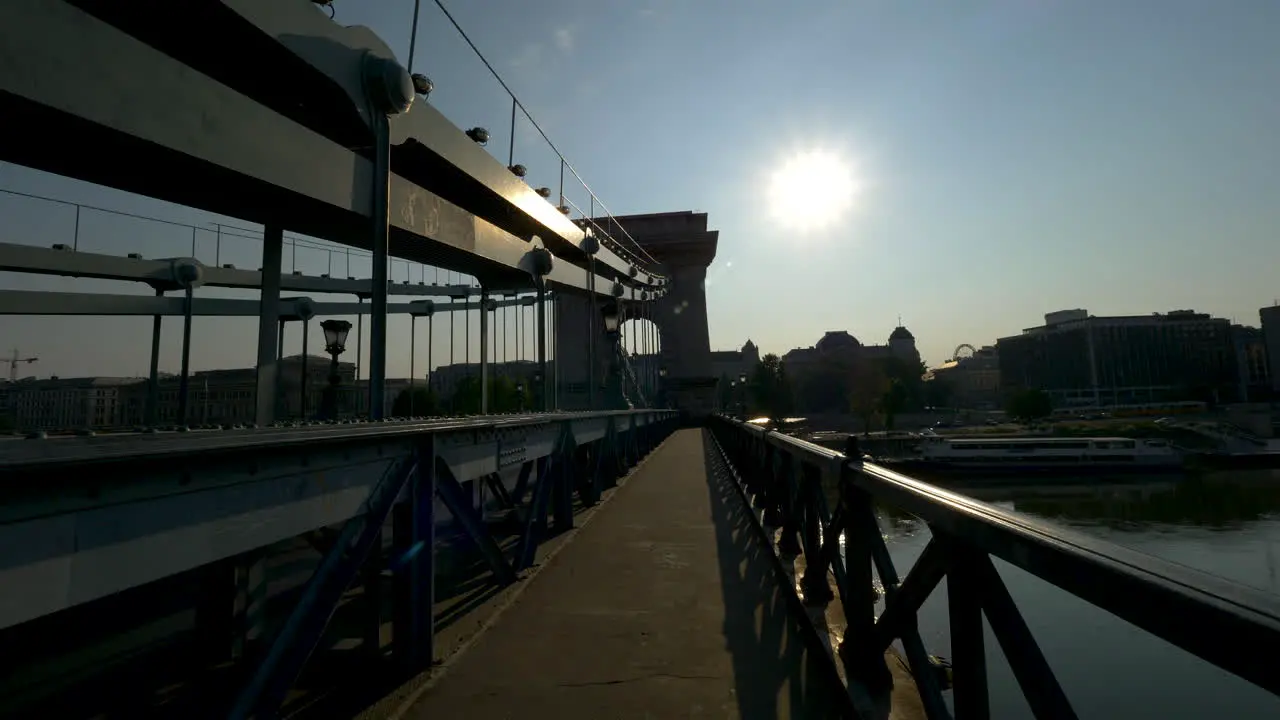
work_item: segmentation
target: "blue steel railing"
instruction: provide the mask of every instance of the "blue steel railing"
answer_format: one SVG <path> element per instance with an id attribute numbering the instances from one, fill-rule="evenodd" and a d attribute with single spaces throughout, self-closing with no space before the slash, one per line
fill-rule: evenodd
<path id="1" fill-rule="evenodd" d="M 1073 718 L 1077 716 L 990 558 L 995 557 L 1012 564 L 1270 692 L 1280 695 L 1280 674 L 1274 665 L 1274 650 L 1280 646 L 1280 598 L 1210 575 L 995 507 L 894 472 L 864 460 L 853 436 L 844 454 L 725 416 L 712 419 L 712 433 L 750 501 L 763 512 L 762 525 L 777 532 L 777 553 L 804 557 L 807 566 L 799 583 L 806 604 L 823 605 L 834 599 L 827 577 L 833 575 L 848 626 L 839 650 L 854 697 L 883 691 L 891 681 L 883 655 L 895 640 L 901 640 L 929 719 L 950 718 L 935 669 L 917 630 L 916 613 L 941 580 L 947 578 L 952 660 L 953 705 L 958 719 L 983 718 L 990 716 L 982 618 L 986 617 L 1036 718 Z M 912 513 L 928 524 L 932 538 L 907 575 L 900 580 L 876 518 L 872 500 Z M 885 587 L 885 610 L 876 618 L 872 567 Z"/>
<path id="2" fill-rule="evenodd" d="M 393 572 L 392 655 L 399 667 L 413 673 L 432 661 L 437 619 L 433 612 L 437 512 L 442 508 L 470 541 L 498 586 L 511 585 L 535 562 L 538 546 L 551 534 L 574 526 L 574 499 L 587 508 L 674 429 L 675 411 L 638 410 L 536 414 L 230 431 L 6 442 L 0 445 L 0 486 L 18 494 L 5 508 L 11 522 L 28 525 L 29 536 L 54 537 L 60 522 L 87 508 L 69 488 L 88 481 L 94 484 L 95 512 L 136 519 L 143 512 L 165 515 L 164 527 L 217 525 L 218 547 L 249 553 L 281 541 L 267 524 L 245 520 L 268 509 L 278 523 L 323 536 L 322 560 L 272 638 L 247 657 L 247 682 L 235 698 L 231 718 L 274 717 L 321 640 L 348 587 L 372 567 L 376 578 L 388 558 Z M 331 532 L 315 516 L 315 500 L 339 501 L 326 493 L 325 475 L 371 459 L 368 497 Z M 147 575 L 148 549 L 165 543 L 150 527 L 131 527 L 122 519 L 113 525 L 130 539 L 134 584 L 161 579 Z M 497 535 L 484 510 L 491 503 L 516 521 L 516 538 Z M 19 568 L 47 560 L 40 547 L 14 548 L 9 560 Z M 381 602 L 366 609 L 372 616 L 365 642 L 380 653 Z M 210 545 L 190 567 L 170 567 L 157 573 L 185 572 L 226 560 Z M 382 557 L 380 536 L 391 521 L 391 555 Z M 65 608 L 55 598 L 38 618 Z M 94 548 L 64 548 L 70 558 Z M 331 491 L 352 486 L 334 478 Z M 243 506 L 249 496 L 260 498 L 257 505 Z"/>

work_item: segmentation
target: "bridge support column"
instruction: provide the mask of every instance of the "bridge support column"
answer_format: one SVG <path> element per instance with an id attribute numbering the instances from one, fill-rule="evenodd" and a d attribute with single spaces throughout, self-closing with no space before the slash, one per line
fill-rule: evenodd
<path id="1" fill-rule="evenodd" d="M 275 419 L 277 396 L 276 380 L 278 375 L 278 334 L 279 316 L 283 231 L 280 226 L 269 226 L 264 229 L 258 341 L 256 365 L 256 401 L 255 422 L 260 426 L 270 425 Z"/>

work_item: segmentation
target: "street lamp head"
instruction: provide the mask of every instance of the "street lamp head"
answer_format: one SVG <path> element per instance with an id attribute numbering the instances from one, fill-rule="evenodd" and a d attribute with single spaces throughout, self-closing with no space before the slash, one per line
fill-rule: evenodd
<path id="1" fill-rule="evenodd" d="M 659 377 L 664 378 L 668 375 L 668 371 L 666 367 L 660 367 L 659 370 Z"/>
<path id="2" fill-rule="evenodd" d="M 604 326 L 607 333 L 615 333 L 619 331 L 621 316 L 620 318 L 619 308 L 617 303 L 611 303 L 605 308 L 604 315 Z"/>
<path id="3" fill-rule="evenodd" d="M 737 386 L 737 381 L 735 380 L 731 380 L 730 385 L 731 388 Z"/>
<path id="4" fill-rule="evenodd" d="M 326 345 L 326 352 L 335 356 L 345 351 L 345 343 L 352 325 L 349 321 L 333 319 L 322 321 L 321 326 L 324 333 Z"/>
<path id="5" fill-rule="evenodd" d="M 738 379 L 739 383 L 743 384 L 745 385 L 747 381 L 747 376 L 745 373 L 741 373 Z"/>

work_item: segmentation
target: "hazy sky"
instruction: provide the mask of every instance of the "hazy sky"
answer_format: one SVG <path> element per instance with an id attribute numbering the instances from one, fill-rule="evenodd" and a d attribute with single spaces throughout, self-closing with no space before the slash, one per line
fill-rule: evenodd
<path id="1" fill-rule="evenodd" d="M 1280 297 L 1280 138 L 1280 3 L 1269 0 L 894 2 L 883 0 L 724 2 L 553 0 L 537 3 L 454 0 L 451 10 L 568 158 L 615 213 L 704 210 L 721 237 L 708 288 L 712 348 L 733 349 L 751 337 L 768 353 L 812 344 L 826 330 L 846 328 L 865 343 L 884 342 L 900 314 L 931 365 L 941 362 L 958 343 L 984 344 L 1038 323 L 1047 311 L 1084 306 L 1097 315 L 1193 308 L 1256 325 L 1258 308 Z M 149 319 L 84 319 L 0 317 L 0 344 L 42 357 L 35 374 L 145 374 Z M 459 126 L 485 125 L 495 137 L 489 146 L 505 161 L 509 102 L 432 3 L 423 2 L 415 67 L 436 82 L 430 101 Z M 791 160 L 814 152 L 838 159 L 857 188 L 841 218 L 821 229 L 778 219 L 772 177 Z M 80 220 L 80 248 L 158 257 L 190 254 L 191 230 L 83 211 Z M 0 187 L 210 227 L 212 216 L 1 164 Z M 36 201 L 0 195 L 0 241 L 46 245 L 72 241 L 75 213 Z M 193 352 L 195 368 L 252 365 L 255 320 L 199 320 Z M 369 25 L 406 59 L 412 1 L 335 2 L 338 23 Z M 516 133 L 516 160 L 530 167 L 530 184 L 556 186 L 557 163 L 525 124 Z M 5 276 L 4 287 L 140 292 L 126 285 Z M 392 321 L 391 376 L 408 373 L 407 319 Z M 257 268 L 255 241 L 227 237 L 219 260 Z M 297 266 L 309 273 L 325 272 L 330 254 L 300 248 Z M 180 324 L 169 320 L 162 366 L 177 368 Z M 213 263 L 215 235 L 201 230 L 196 255 Z M 437 334 L 435 362 L 447 362 L 445 336 Z M 368 262 L 356 259 L 353 274 L 367 274 Z"/>

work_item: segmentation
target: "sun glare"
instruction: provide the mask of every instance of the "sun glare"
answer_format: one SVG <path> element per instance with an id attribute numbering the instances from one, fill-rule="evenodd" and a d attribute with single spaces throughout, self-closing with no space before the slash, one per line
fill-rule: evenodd
<path id="1" fill-rule="evenodd" d="M 769 201 L 771 212 L 778 221 L 788 227 L 808 231 L 823 229 L 839 221 L 848 211 L 857 188 L 850 167 L 832 152 L 808 151 L 788 159 L 773 175 L 769 188 Z"/>

